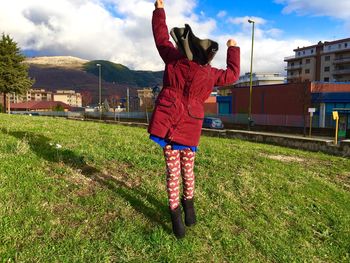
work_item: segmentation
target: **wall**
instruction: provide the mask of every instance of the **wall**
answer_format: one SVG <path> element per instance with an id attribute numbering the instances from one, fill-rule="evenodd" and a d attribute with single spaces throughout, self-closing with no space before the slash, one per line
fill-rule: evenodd
<path id="1" fill-rule="evenodd" d="M 206 114 L 217 114 L 217 103 L 216 96 L 211 96 L 205 101 L 204 106 L 204 110 Z"/>
<path id="2" fill-rule="evenodd" d="M 305 83 L 295 83 L 260 86 L 254 86 L 252 92 L 252 114 L 286 115 L 303 115 L 310 105 L 311 101 L 310 82 Z M 244 113 L 248 113 L 249 101 L 249 87 L 245 87 L 243 88 L 236 88 L 232 89 L 232 97 L 233 103 L 232 110 L 233 114 Z"/>
<path id="3" fill-rule="evenodd" d="M 280 146 L 316 152 L 321 152 L 333 155 L 336 155 L 346 157 L 350 157 L 350 140 L 341 141 L 339 145 L 334 145 L 334 140 L 328 140 L 313 138 L 309 138 L 297 136 L 292 136 L 277 134 L 257 132 L 248 131 L 232 130 L 224 130 L 222 131 L 218 130 L 202 129 L 202 135 L 237 139 L 269 144 L 278 145 Z"/>
<path id="4" fill-rule="evenodd" d="M 311 83 L 311 92 L 316 93 L 325 92 L 323 93 L 332 92 L 350 92 L 350 83 L 326 83 L 315 82 Z"/>

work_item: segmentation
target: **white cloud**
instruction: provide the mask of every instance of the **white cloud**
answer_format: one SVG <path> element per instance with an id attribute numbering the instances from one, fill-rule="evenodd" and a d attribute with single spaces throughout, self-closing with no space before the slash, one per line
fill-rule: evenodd
<path id="1" fill-rule="evenodd" d="M 283 30 L 281 30 L 277 28 L 270 28 L 272 29 L 268 29 L 266 32 L 266 34 L 272 37 L 273 38 L 278 38 L 283 34 Z"/>
<path id="2" fill-rule="evenodd" d="M 227 21 L 232 24 L 239 26 L 238 33 L 233 38 L 235 38 L 241 50 L 241 75 L 250 71 L 250 63 L 252 39 L 252 24 L 248 23 L 248 19 L 253 19 L 255 23 L 253 69 L 254 72 L 277 72 L 284 73 L 284 68 L 286 64 L 284 58 L 293 54 L 294 49 L 299 46 L 306 46 L 314 44 L 316 42 L 303 39 L 295 39 L 291 40 L 287 38 L 282 38 L 283 31 L 277 28 L 270 28 L 271 22 L 261 17 L 250 17 L 247 16 L 243 17 L 228 18 Z M 225 66 L 226 49 L 222 48 L 218 53 L 212 64 L 221 67 Z M 227 40 L 233 36 L 226 35 L 224 36 L 218 36 L 219 42 L 223 48 L 223 43 L 226 43 Z"/>
<path id="3" fill-rule="evenodd" d="M 227 14 L 227 12 L 223 10 L 221 11 L 219 11 L 217 15 L 218 18 L 222 18 L 226 16 Z"/>
<path id="4" fill-rule="evenodd" d="M 293 55 L 293 50 L 299 46 L 306 46 L 314 44 L 315 42 L 301 39 L 295 39 L 291 40 L 272 37 L 270 31 L 264 31 L 258 28 L 257 27 L 254 42 L 253 70 L 253 72 L 274 72 L 285 73 L 284 68 L 287 64 L 283 61 L 285 57 Z M 233 37 L 237 42 L 241 50 L 241 75 L 250 71 L 250 61 L 252 40 L 251 29 L 242 29 L 242 31 Z M 223 36 L 218 36 L 217 39 L 221 46 L 221 48 L 213 61 L 213 66 L 221 67 L 225 67 L 226 55 L 226 48 L 223 47 L 227 40 L 233 36 L 225 35 Z"/>
<path id="5" fill-rule="evenodd" d="M 275 2 L 285 5 L 285 7 L 283 10 L 284 13 L 289 14 L 295 12 L 300 15 L 305 15 L 326 16 L 333 17 L 346 20 L 350 19 L 350 0 L 339 0 L 335 1 L 323 0 L 275 0 Z"/>
<path id="6" fill-rule="evenodd" d="M 80 57 L 84 59 L 103 59 L 121 63 L 133 69 L 146 70 L 162 70 L 164 66 L 156 50 L 151 30 L 151 18 L 155 0 L 52 0 L 48 1 L 38 0 L 13 0 L 0 2 L 0 31 L 11 35 L 24 50 L 34 50 L 43 55 L 67 55 Z M 195 34 L 201 38 L 211 38 L 219 42 L 220 48 L 216 57 L 213 61 L 213 66 L 220 67 L 226 67 L 226 40 L 234 36 L 241 48 L 241 61 L 242 73 L 248 71 L 250 63 L 251 33 L 251 24 L 247 23 L 248 18 L 256 20 L 255 52 L 254 71 L 272 71 L 283 72 L 284 66 L 283 58 L 292 54 L 294 48 L 314 43 L 303 40 L 295 40 L 291 41 L 280 39 L 282 33 L 280 29 L 267 27 L 270 21 L 257 17 L 226 18 L 230 23 L 234 23 L 239 29 L 235 36 L 217 34 L 217 23 L 214 18 L 206 17 L 205 13 L 197 14 L 193 11 L 197 6 L 197 0 L 166 1 L 167 22 L 169 28 L 182 26 L 186 23 L 190 24 Z M 222 18 L 227 16 L 226 11 L 220 11 L 217 16 Z"/>
<path id="7" fill-rule="evenodd" d="M 259 24 L 261 25 L 266 24 L 267 21 L 265 19 L 258 17 L 252 17 L 244 16 L 246 17 L 241 17 L 229 18 L 228 21 L 230 23 L 238 25 L 245 25 L 250 27 L 248 20 L 252 20 L 256 23 L 254 24 Z"/>
<path id="8" fill-rule="evenodd" d="M 0 31 L 11 35 L 19 44 L 23 50 L 35 50 L 41 54 L 58 55 L 69 55 L 78 56 L 85 59 L 105 59 L 124 64 L 132 68 L 158 70 L 164 68 L 155 48 L 151 30 L 151 18 L 154 7 L 154 0 L 52 0 L 48 1 L 36 0 L 13 0 L 0 2 Z M 207 36 L 216 26 L 215 20 L 211 19 L 204 20 L 193 12 L 195 5 L 195 0 L 177 0 L 166 3 L 169 29 L 175 26 L 183 26 L 186 22 L 190 24 L 199 37 Z"/>

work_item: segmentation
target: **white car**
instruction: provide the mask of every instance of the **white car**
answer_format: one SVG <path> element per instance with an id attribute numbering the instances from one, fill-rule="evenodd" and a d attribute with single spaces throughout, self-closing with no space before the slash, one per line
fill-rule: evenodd
<path id="1" fill-rule="evenodd" d="M 203 125 L 202 126 L 203 128 L 218 129 L 223 129 L 224 127 L 224 126 L 220 118 L 212 117 L 205 117 L 203 121 Z"/>

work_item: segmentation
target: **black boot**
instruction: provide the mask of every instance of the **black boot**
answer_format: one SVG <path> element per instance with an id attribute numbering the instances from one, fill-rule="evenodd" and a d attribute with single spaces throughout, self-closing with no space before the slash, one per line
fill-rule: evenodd
<path id="1" fill-rule="evenodd" d="M 177 238 L 183 238 L 185 235 L 185 230 L 182 218 L 181 207 L 179 206 L 174 210 L 170 210 L 172 224 L 173 232 Z"/>
<path id="2" fill-rule="evenodd" d="M 182 198 L 181 202 L 183 206 L 185 214 L 185 222 L 186 226 L 190 226 L 195 224 L 196 222 L 196 217 L 194 207 L 194 198 L 185 200 Z"/>

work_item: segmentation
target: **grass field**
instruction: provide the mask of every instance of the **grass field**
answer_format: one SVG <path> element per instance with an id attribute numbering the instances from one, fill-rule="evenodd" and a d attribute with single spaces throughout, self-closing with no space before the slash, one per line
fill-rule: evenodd
<path id="1" fill-rule="evenodd" d="M 196 199 L 198 224 L 187 230 L 185 239 L 177 240 L 172 235 L 168 212 L 165 185 L 164 162 L 161 149 L 149 140 L 145 129 L 41 117 L 0 115 L 0 262 L 221 262 L 350 262 L 350 159 L 237 140 L 202 137 L 196 161 Z"/>

